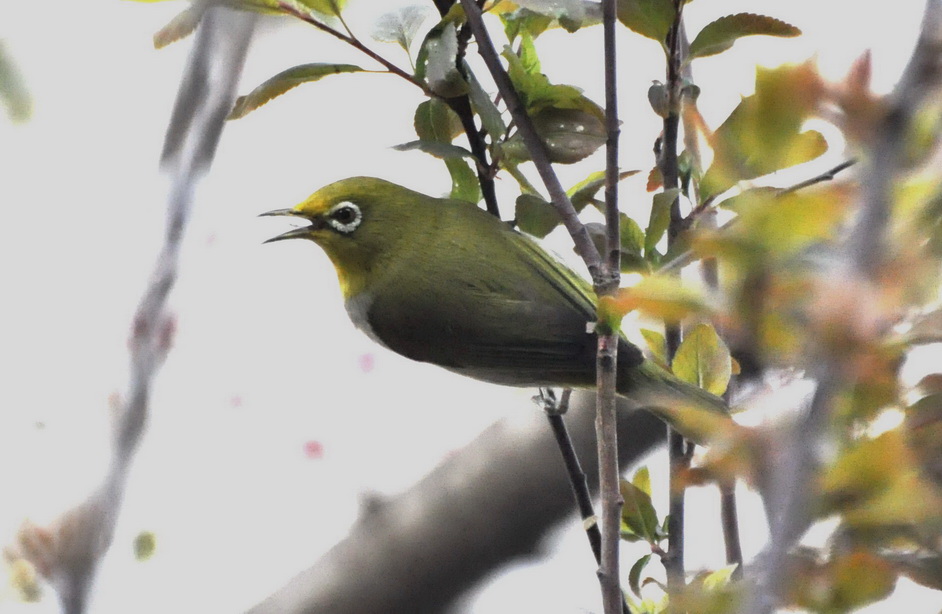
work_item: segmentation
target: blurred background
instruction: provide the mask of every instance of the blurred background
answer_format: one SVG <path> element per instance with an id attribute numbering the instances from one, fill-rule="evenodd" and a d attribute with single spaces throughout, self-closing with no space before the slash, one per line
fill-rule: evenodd
<path id="1" fill-rule="evenodd" d="M 329 262 L 313 244 L 260 244 L 285 229 L 283 220 L 257 219 L 259 212 L 292 206 L 323 184 L 355 174 L 377 175 L 434 195 L 448 192 L 451 182 L 440 161 L 420 152 L 395 152 L 390 146 L 413 140 L 412 115 L 422 93 L 392 75 L 341 75 L 299 88 L 226 127 L 212 172 L 200 186 L 171 305 L 178 319 L 174 346 L 154 386 L 149 427 L 137 458 L 112 548 L 102 565 L 90 612 L 241 611 L 263 598 L 345 536 L 366 496 L 403 491 L 498 418 L 521 419 L 535 411 L 530 392 L 485 385 L 397 357 L 372 343 L 349 324 Z M 11 544 L 24 518 L 43 525 L 80 501 L 97 485 L 109 462 L 110 409 L 127 379 L 127 340 L 132 314 L 150 273 L 162 237 L 167 183 L 157 168 L 162 141 L 191 43 L 188 39 L 156 52 L 150 37 L 186 4 L 95 0 L 0 3 L 0 39 L 32 95 L 32 117 L 20 124 L 0 116 L 0 199 L 6 218 L 0 229 L 0 282 L 5 291 L 0 329 L 0 545 Z M 752 88 L 755 67 L 815 58 L 825 75 L 838 79 L 865 49 L 873 50 L 875 89 L 888 91 L 908 58 L 923 3 L 897 2 L 892 9 L 848 0 L 764 2 L 760 10 L 802 28 L 800 39 L 745 39 L 721 57 L 698 60 L 695 70 L 702 112 L 714 127 Z M 598 584 L 576 518 L 548 539 L 545 559 L 509 568 L 466 599 L 464 612 L 514 612 L 520 595 L 526 595 L 530 609 L 548 614 L 599 611 Z M 659 50 L 652 42 L 626 34 L 620 43 L 622 166 L 646 171 L 623 182 L 622 202 L 647 216 L 644 183 L 659 125 L 646 100 L 647 85 L 663 77 Z M 261 21 L 239 89 L 242 94 L 284 68 L 311 61 L 370 64 L 355 51 L 299 22 L 275 17 Z M 595 100 L 602 100 L 598 32 L 592 29 L 572 35 L 556 30 L 538 39 L 544 69 L 557 82 L 579 85 Z M 723 564 L 713 491 L 695 489 L 689 498 L 690 568 Z M 690 4 L 687 19 L 692 32 L 718 14 L 757 10 L 753 1 Z M 757 553 L 765 536 L 761 507 L 749 496 L 742 502 L 746 556 Z M 51 591 L 38 603 L 22 603 L 10 587 L 0 588 L 0 612 L 57 612 Z M 367 39 L 378 4 L 351 0 L 347 14 L 352 28 Z M 900 597 L 921 613 L 940 610 L 939 594 L 913 591 L 901 584 Z M 156 551 L 146 562 L 134 559 L 133 541 L 143 530 L 156 535 Z M 666 453 L 650 458 L 655 489 L 664 482 Z M 375 43 L 374 48 L 405 67 L 409 62 L 398 46 Z M 586 172 L 563 168 L 565 186 L 581 179 Z M 550 239 L 559 254 L 570 253 L 564 236 Z M 831 161 L 841 160 L 840 143 L 832 143 Z M 387 2 L 384 11 L 409 3 Z"/>

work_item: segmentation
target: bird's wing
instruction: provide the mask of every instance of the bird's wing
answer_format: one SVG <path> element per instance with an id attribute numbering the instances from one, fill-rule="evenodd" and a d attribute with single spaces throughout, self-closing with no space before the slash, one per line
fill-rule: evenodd
<path id="1" fill-rule="evenodd" d="M 400 270 L 371 304 L 368 315 L 371 331 L 392 350 L 416 360 L 430 362 L 479 379 L 513 385 L 553 385 L 590 386 L 595 380 L 596 338 L 587 331 L 587 324 L 595 319 L 594 293 L 584 280 L 553 258 L 530 239 L 496 222 L 482 230 L 501 240 L 489 241 L 485 249 L 459 240 L 433 250 L 414 250 L 415 263 Z M 438 255 L 435 263 L 417 262 L 431 251 Z M 424 273 L 431 269 L 438 273 L 432 278 Z"/>

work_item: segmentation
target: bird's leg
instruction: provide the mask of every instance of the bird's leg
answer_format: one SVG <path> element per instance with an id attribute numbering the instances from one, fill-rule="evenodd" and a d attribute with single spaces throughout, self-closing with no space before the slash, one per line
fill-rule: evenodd
<path id="1" fill-rule="evenodd" d="M 538 394 L 533 397 L 533 401 L 549 416 L 560 416 L 565 414 L 568 410 L 572 389 L 568 388 L 563 389 L 559 399 L 558 400 L 554 389 L 546 387 L 542 387 L 538 389 Z"/>

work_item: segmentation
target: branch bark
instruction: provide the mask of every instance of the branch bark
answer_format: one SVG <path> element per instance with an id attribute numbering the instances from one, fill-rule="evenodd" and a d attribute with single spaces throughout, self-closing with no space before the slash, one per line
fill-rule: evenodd
<path id="1" fill-rule="evenodd" d="M 617 330 L 599 330 L 598 334 L 596 431 L 601 501 L 601 558 L 598 573 L 602 591 L 603 609 L 606 614 L 620 614 L 625 600 L 621 589 L 619 555 L 622 501 L 619 481 L 618 444 L 616 424 L 616 387 L 619 334 Z M 616 45 L 615 37 L 616 11 L 615 0 L 603 0 L 602 6 L 605 88 L 606 157 L 605 184 L 606 252 L 602 267 L 603 275 L 602 283 L 596 282 L 596 291 L 600 297 L 614 294 L 620 284 L 620 224 L 618 206 L 618 148 L 620 131 L 617 106 Z"/>
<path id="2" fill-rule="evenodd" d="M 502 565 L 517 559 L 536 556 L 543 537 L 550 528 L 568 518 L 576 508 L 553 434 L 540 414 L 534 411 L 528 419 L 498 422 L 448 459 L 408 491 L 365 509 L 348 536 L 316 563 L 252 609 L 248 614 L 360 614 L 364 612 L 445 612 L 454 600 Z M 633 463 L 664 440 L 664 429 L 658 418 L 626 407 L 618 412 L 621 463 Z M 576 452 L 585 460 L 590 487 L 596 490 L 593 419 L 594 394 L 577 391 L 567 418 Z"/>
<path id="3" fill-rule="evenodd" d="M 100 561 L 109 548 L 122 504 L 129 469 L 142 437 L 148 417 L 151 385 L 170 348 L 174 330 L 174 319 L 167 307 L 167 300 L 178 274 L 180 249 L 191 206 L 194 184 L 209 168 L 227 115 L 235 97 L 235 89 L 249 45 L 256 17 L 251 14 L 215 8 L 207 11 L 202 20 L 181 85 L 165 140 L 162 165 L 171 175 L 172 183 L 168 198 L 168 212 L 165 238 L 149 283 L 140 301 L 133 320 L 129 345 L 130 376 L 126 392 L 115 408 L 112 459 L 111 467 L 99 488 L 83 503 L 65 513 L 47 529 L 27 524 L 19 534 L 19 545 L 25 557 L 46 575 L 56 589 L 64 612 L 71 614 L 82 614 Z M 218 79 L 208 79 L 211 71 Z"/>

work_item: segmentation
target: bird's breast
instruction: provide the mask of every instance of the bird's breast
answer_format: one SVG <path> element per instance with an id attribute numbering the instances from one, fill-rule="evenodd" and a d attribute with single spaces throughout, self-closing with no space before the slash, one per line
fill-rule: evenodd
<path id="1" fill-rule="evenodd" d="M 345 299 L 345 308 L 352 323 L 374 341 L 385 347 L 388 347 L 376 333 L 369 320 L 369 313 L 374 300 L 373 294 L 365 290 L 357 293 Z"/>

